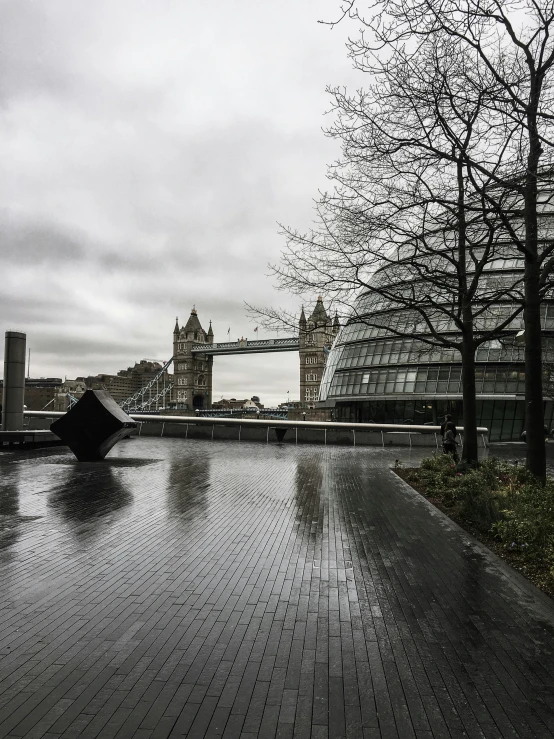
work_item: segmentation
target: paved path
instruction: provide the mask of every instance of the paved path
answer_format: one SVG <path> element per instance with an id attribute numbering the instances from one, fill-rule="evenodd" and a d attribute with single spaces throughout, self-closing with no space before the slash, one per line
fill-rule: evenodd
<path id="1" fill-rule="evenodd" d="M 408 451 L 263 445 L 160 439 L 135 439 L 121 442 L 104 464 L 76 464 L 68 453 L 55 451 L 0 455 L 0 695 L 0 737 L 91 738 L 96 737 L 281 739 L 433 739 L 554 738 L 554 604 L 524 586 L 387 469 L 397 455 L 406 462 Z"/>

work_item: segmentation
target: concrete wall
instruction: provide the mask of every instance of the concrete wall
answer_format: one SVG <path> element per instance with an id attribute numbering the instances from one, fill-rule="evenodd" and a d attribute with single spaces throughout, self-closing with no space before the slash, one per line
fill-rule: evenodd
<path id="1" fill-rule="evenodd" d="M 44 430 L 49 429 L 53 419 L 32 417 L 28 417 L 24 419 L 24 428 L 31 430 Z"/>

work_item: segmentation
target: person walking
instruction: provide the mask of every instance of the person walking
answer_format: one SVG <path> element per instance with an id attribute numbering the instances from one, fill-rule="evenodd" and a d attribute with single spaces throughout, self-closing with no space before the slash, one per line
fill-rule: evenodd
<path id="1" fill-rule="evenodd" d="M 452 455 L 456 464 L 458 461 L 457 447 L 458 443 L 456 439 L 457 435 L 457 430 L 450 414 L 446 414 L 443 424 L 441 424 L 440 431 L 443 442 L 443 453 Z"/>
<path id="2" fill-rule="evenodd" d="M 443 422 L 440 427 L 440 433 L 444 441 L 445 432 L 448 428 L 452 428 L 455 438 L 457 435 L 457 430 L 455 424 L 452 419 L 452 414 L 446 414 Z"/>

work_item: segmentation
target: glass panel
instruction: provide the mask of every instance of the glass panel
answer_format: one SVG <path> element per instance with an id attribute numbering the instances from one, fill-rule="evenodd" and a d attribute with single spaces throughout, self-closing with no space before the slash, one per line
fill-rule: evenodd
<path id="1" fill-rule="evenodd" d="M 400 370 L 399 368 L 396 378 L 394 386 L 394 392 L 403 392 L 406 378 L 406 370 Z"/>
<path id="2" fill-rule="evenodd" d="M 483 386 L 483 392 L 488 393 L 493 393 L 495 385 L 496 369 L 491 369 L 486 371 L 485 372 Z"/>

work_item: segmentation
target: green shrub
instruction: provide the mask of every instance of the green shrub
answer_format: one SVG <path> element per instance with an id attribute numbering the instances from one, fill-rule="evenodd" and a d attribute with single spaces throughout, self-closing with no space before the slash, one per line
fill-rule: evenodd
<path id="1" fill-rule="evenodd" d="M 522 551 L 526 550 L 529 556 L 535 556 L 537 550 L 544 550 L 550 553 L 550 557 L 554 552 L 554 482 L 549 480 L 545 487 L 528 475 L 524 475 L 522 481 L 516 480 L 517 484 L 507 484 L 503 485 L 502 514 L 502 519 L 494 525 L 493 531 L 504 543 L 508 548 L 517 548 Z"/>
<path id="2" fill-rule="evenodd" d="M 523 465 L 511 464 L 492 458 L 483 461 L 477 469 L 463 463 L 455 464 L 451 456 L 437 454 L 423 460 L 419 469 L 410 471 L 406 478 L 426 494 L 439 499 L 443 505 L 454 508 L 457 516 L 463 521 L 469 522 L 484 533 L 498 537 L 507 551 L 517 552 L 519 561 L 532 563 L 533 567 L 542 574 L 538 576 L 541 583 L 551 590 L 554 586 L 554 480 L 548 480 L 545 487 L 528 473 Z"/>
<path id="3" fill-rule="evenodd" d="M 492 467 L 474 470 L 460 476 L 455 495 L 460 504 L 460 511 L 462 516 L 471 521 L 482 531 L 488 532 L 493 524 L 501 518 L 498 489 L 498 479 L 495 473 L 496 469 Z"/>
<path id="4" fill-rule="evenodd" d="M 448 474 L 449 473 L 453 474 L 456 466 L 454 461 L 451 455 L 443 454 L 435 454 L 431 457 L 423 459 L 420 466 L 420 470 L 423 470 Z"/>
<path id="5" fill-rule="evenodd" d="M 418 472 L 420 480 L 425 484 L 426 490 L 431 496 L 442 496 L 453 484 L 456 472 L 456 466 L 453 459 L 450 455 L 435 455 L 432 457 L 424 459 Z"/>

